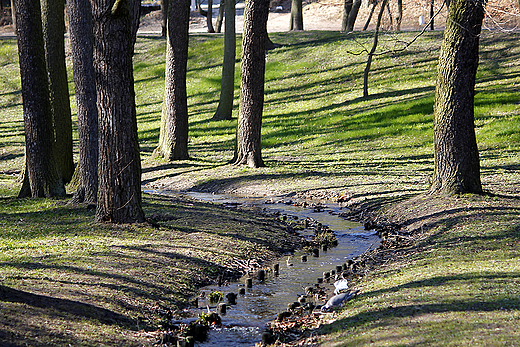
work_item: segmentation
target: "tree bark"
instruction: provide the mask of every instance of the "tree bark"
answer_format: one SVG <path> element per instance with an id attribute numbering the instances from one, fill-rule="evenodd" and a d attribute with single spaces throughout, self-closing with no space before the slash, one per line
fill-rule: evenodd
<path id="1" fill-rule="evenodd" d="M 290 29 L 292 31 L 300 31 L 304 30 L 303 25 L 303 5 L 302 0 L 292 0 L 291 6 Z"/>
<path id="2" fill-rule="evenodd" d="M 167 161 L 189 159 L 188 150 L 188 116 L 186 82 L 188 51 L 188 36 L 190 5 L 189 0 L 170 0 L 170 8 L 168 21 L 166 63 L 165 92 L 165 105 L 161 119 L 161 125 L 159 145 L 155 152 L 154 156 L 163 156 Z"/>
<path id="3" fill-rule="evenodd" d="M 234 92 L 235 88 L 234 84 L 235 72 L 236 44 L 235 19 L 235 2 L 232 0 L 227 0 L 225 3 L 225 28 L 224 57 L 223 61 L 222 74 L 220 98 L 218 107 L 213 119 L 216 120 L 228 120 L 232 119 L 232 114 L 234 98 Z"/>
<path id="4" fill-rule="evenodd" d="M 17 38 L 22 90 L 25 134 L 25 168 L 23 176 L 23 182 L 19 197 L 42 197 L 61 196 L 65 195 L 65 189 L 59 168 L 56 162 L 53 141 L 52 112 L 49 97 L 48 80 L 46 66 L 41 17 L 41 10 L 39 1 L 27 0 L 15 0 Z"/>
<path id="5" fill-rule="evenodd" d="M 101 222 L 125 223 L 140 222 L 144 220 L 141 198 L 141 168 L 137 129 L 134 84 L 132 65 L 132 45 L 131 24 L 129 0 L 114 1 L 110 0 L 92 0 L 94 44 L 94 66 L 96 73 L 96 80 L 99 123 L 99 163 L 98 167 L 99 181 L 96 221 Z"/>
<path id="6" fill-rule="evenodd" d="M 461 193 L 482 193 L 482 188 L 480 178 L 479 156 L 474 127 L 474 90 L 476 74 L 478 65 L 479 40 L 484 12 L 485 1 L 452 0 L 451 2 L 438 65 L 436 91 L 434 109 L 434 154 L 435 168 L 430 192 L 445 195 L 449 195 Z"/>
<path id="7" fill-rule="evenodd" d="M 137 38 L 137 34 L 139 27 L 140 23 L 141 5 L 141 0 L 131 0 L 130 5 L 131 3 L 131 14 L 132 30 L 131 28 L 132 36 L 132 47 L 135 47 L 136 40 Z"/>
<path id="8" fill-rule="evenodd" d="M 161 27 L 162 37 L 166 37 L 167 35 L 167 24 L 169 9 L 169 0 L 161 0 L 161 16 L 162 14 L 161 21 Z"/>
<path id="9" fill-rule="evenodd" d="M 369 25 L 376 7 L 377 3 L 378 2 L 373 2 L 368 16 L 365 24 L 362 30 L 365 31 L 366 31 Z"/>
<path id="10" fill-rule="evenodd" d="M 94 39 L 92 29 L 92 12 L 90 2 L 82 0 L 67 0 L 69 19 L 69 29 L 71 53 L 73 65 L 78 124 L 79 156 L 79 162 L 76 168 L 75 177 L 78 177 L 78 186 L 70 203 L 93 203 L 97 202 L 98 178 L 98 114 L 96 102 L 96 94 L 95 73 L 93 62 Z"/>
<path id="11" fill-rule="evenodd" d="M 209 33 L 213 33 L 215 32 L 212 21 L 213 7 L 213 0 L 208 0 L 208 9 L 206 17 L 207 27 L 208 34 Z"/>
<path id="12" fill-rule="evenodd" d="M 56 158 L 64 183 L 68 183 L 71 179 L 74 172 L 71 113 L 66 65 L 65 60 L 65 45 L 64 41 L 65 25 L 64 14 L 65 0 L 41 0 L 43 30 L 49 86 L 51 108 L 53 116 L 55 151 Z"/>
<path id="13" fill-rule="evenodd" d="M 361 0 L 354 0 L 351 11 L 350 11 L 347 23 L 347 27 L 346 31 L 349 32 L 353 31 L 354 29 L 355 24 L 362 2 Z"/>
<path id="14" fill-rule="evenodd" d="M 401 26 L 403 15 L 403 0 L 397 0 L 397 11 L 396 26 L 396 30 L 399 31 L 401 30 Z"/>
<path id="15" fill-rule="evenodd" d="M 247 0 L 246 5 L 246 10 L 244 22 L 244 30 L 242 46 L 243 54 L 241 68 L 241 95 L 239 116 L 237 128 L 237 139 L 234 162 L 235 165 L 246 165 L 253 168 L 262 167 L 264 163 L 261 154 L 261 128 L 264 97 L 265 65 L 265 51 L 267 32 L 267 23 L 269 7 L 269 0 Z"/>
<path id="16" fill-rule="evenodd" d="M 353 0 L 344 0 L 342 23 L 342 27 L 341 30 L 342 32 L 346 32 L 347 31 L 348 21 L 349 15 L 352 9 L 353 4 Z"/>
<path id="17" fill-rule="evenodd" d="M 216 32 L 219 33 L 221 32 L 222 24 L 224 18 L 225 6 L 225 1 L 223 0 L 221 0 L 219 6 L 219 10 L 216 22 L 215 29 Z"/>
<path id="18" fill-rule="evenodd" d="M 434 0 L 430 0 L 430 30 L 433 31 L 434 29 Z"/>
<path id="19" fill-rule="evenodd" d="M 15 0 L 10 0 L 11 4 L 11 10 L 12 24 L 13 30 L 16 34 L 17 31 L 16 24 L 16 13 L 15 4 Z"/>

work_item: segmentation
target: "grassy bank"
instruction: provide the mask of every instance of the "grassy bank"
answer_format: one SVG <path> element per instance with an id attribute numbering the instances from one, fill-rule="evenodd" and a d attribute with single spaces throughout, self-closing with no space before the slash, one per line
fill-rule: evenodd
<path id="1" fill-rule="evenodd" d="M 190 161 L 168 163 L 150 158 L 158 140 L 164 83 L 164 39 L 139 37 L 135 58 L 136 99 L 145 188 L 208 190 L 246 195 L 273 195 L 298 191 L 316 197 L 338 194 L 351 197 L 349 204 L 355 208 L 375 207 L 404 225 L 410 241 L 400 250 L 388 251 L 384 266 L 355 281 L 363 291 L 333 323 L 322 326 L 320 344 L 327 345 L 429 345 L 514 345 L 518 339 L 519 295 L 518 244 L 520 115 L 520 51 L 517 34 L 488 33 L 483 36 L 475 102 L 477 140 L 479 144 L 484 189 L 493 195 L 447 199 L 416 198 L 427 189 L 433 168 L 432 119 L 436 61 L 442 33 L 427 33 L 407 50 L 376 57 L 370 77 L 370 98 L 362 99 L 362 76 L 366 55 L 352 55 L 371 42 L 370 35 L 321 32 L 271 34 L 271 40 L 283 45 L 267 54 L 266 97 L 262 134 L 263 156 L 268 167 L 255 170 L 227 165 L 232 156 L 236 119 L 222 122 L 211 121 L 219 99 L 222 35 L 191 35 L 188 85 L 190 120 Z M 263 260 L 281 253 L 288 245 L 280 243 L 285 234 L 269 220 L 257 221 L 260 217 L 186 200 L 169 200 L 146 195 L 144 205 L 150 224 L 120 227 L 92 224 L 93 211 L 85 206 L 67 207 L 64 200 L 15 200 L 18 187 L 16 178 L 23 166 L 23 119 L 15 41 L 0 39 L 0 179 L 1 249 L 0 272 L 1 338 L 36 346 L 48 343 L 56 345 L 139 345 L 151 342 L 142 329 L 157 327 L 167 308 L 180 308 L 199 286 L 220 271 L 238 266 L 247 257 Z M 395 48 L 396 39 L 410 41 L 415 33 L 383 36 L 381 49 Z M 218 254 L 222 244 L 237 244 L 229 254 Z"/>

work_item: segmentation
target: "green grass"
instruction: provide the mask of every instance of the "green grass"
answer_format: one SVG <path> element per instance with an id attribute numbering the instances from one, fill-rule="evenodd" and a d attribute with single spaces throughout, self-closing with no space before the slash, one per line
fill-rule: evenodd
<path id="1" fill-rule="evenodd" d="M 340 192 L 352 196 L 352 206 L 385 206 L 387 217 L 401 220 L 409 230 L 419 230 L 415 246 L 356 284 L 363 288 L 359 300 L 352 301 L 334 323 L 323 328 L 322 345 L 495 345 L 514 345 L 518 339 L 519 224 L 518 220 L 520 123 L 520 51 L 517 33 L 487 33 L 483 35 L 475 101 L 475 121 L 484 190 L 496 195 L 407 203 L 407 199 L 427 190 L 433 167 L 432 121 L 436 64 L 442 33 L 427 33 L 405 51 L 375 57 L 370 76 L 370 98 L 362 98 L 362 77 L 366 55 L 352 55 L 371 42 L 370 33 L 303 32 L 271 34 L 271 39 L 283 46 L 268 52 L 262 137 L 263 155 L 267 167 L 256 170 L 228 165 L 233 153 L 240 80 L 237 66 L 234 120 L 217 122 L 210 120 L 218 105 L 223 35 L 196 34 L 190 37 L 187 87 L 190 118 L 190 161 L 167 163 L 151 157 L 157 145 L 164 89 L 165 43 L 163 39 L 139 37 L 136 49 L 134 71 L 139 132 L 143 169 L 143 183 L 148 188 L 204 189 L 243 194 L 267 195 L 309 190 Z M 14 199 L 20 186 L 16 179 L 23 166 L 23 114 L 15 41 L 0 39 L 0 242 L 0 294 L 24 300 L 1 301 L 0 321 L 7 322 L 0 334 L 10 334 L 29 344 L 48 343 L 56 345 L 135 345 L 149 341 L 134 330 L 157 327 L 164 307 L 180 308 L 199 286 L 224 268 L 233 268 L 235 260 L 251 255 L 263 260 L 282 252 L 281 233 L 273 238 L 254 221 L 256 217 L 226 212 L 209 205 L 145 196 L 145 212 L 156 225 L 116 226 L 93 224 L 93 210 L 64 206 L 65 200 Z M 384 35 L 380 49 L 394 48 L 395 35 Z M 220 253 L 222 242 L 238 245 L 232 254 Z M 411 40 L 414 33 L 399 33 L 399 40 Z M 50 303 L 47 309 L 34 304 L 40 301 Z"/>

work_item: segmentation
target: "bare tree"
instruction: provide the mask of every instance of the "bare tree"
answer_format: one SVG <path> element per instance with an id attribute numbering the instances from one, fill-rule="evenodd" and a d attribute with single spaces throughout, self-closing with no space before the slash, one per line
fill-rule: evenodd
<path id="1" fill-rule="evenodd" d="M 70 43 L 74 77 L 78 124 L 79 160 L 74 177 L 77 178 L 77 187 L 71 202 L 76 203 L 95 203 L 97 199 L 98 177 L 98 114 L 96 102 L 97 98 L 96 94 L 95 73 L 93 62 L 94 39 L 92 29 L 92 14 L 90 2 L 82 0 L 67 0 L 67 7 L 69 18 L 69 27 Z"/>
<path id="2" fill-rule="evenodd" d="M 155 151 L 154 155 L 163 157 L 167 160 L 180 160 L 189 159 L 188 150 L 188 116 L 186 82 L 188 51 L 188 34 L 190 7 L 189 0 L 170 0 L 170 7 L 168 21 L 166 59 L 166 68 L 164 109 L 161 119 L 161 126 L 159 144 Z"/>
<path id="3" fill-rule="evenodd" d="M 132 55 L 133 51 L 132 40 L 130 7 L 128 1 L 98 0 L 92 0 L 94 44 L 94 64 L 96 75 L 97 96 L 99 120 L 99 185 L 96 215 L 96 221 L 101 222 L 125 223 L 140 222 L 144 220 L 141 196 L 141 167 L 136 117 L 134 83 L 132 65 Z"/>
<path id="4" fill-rule="evenodd" d="M 46 67 L 41 16 L 40 2 L 31 0 L 16 0 L 14 3 L 17 33 L 24 116 L 25 138 L 25 167 L 22 186 L 18 197 L 42 197 L 61 196 L 65 195 L 65 189 L 59 168 L 55 159 L 54 147 L 53 143 L 54 139 L 52 123 L 52 112 L 49 97 L 48 80 Z"/>
<path id="5" fill-rule="evenodd" d="M 265 166 L 261 155 L 261 130 L 264 96 L 265 66 L 265 51 L 267 32 L 267 23 L 269 7 L 269 0 L 247 0 L 246 5 L 246 10 L 244 22 L 243 46 L 243 55 L 241 67 L 241 95 L 239 116 L 237 128 L 237 140 L 234 161 L 235 165 L 246 165 L 253 168 Z"/>
<path id="6" fill-rule="evenodd" d="M 224 57 L 223 61 L 222 74 L 220 98 L 218 107 L 213 119 L 216 120 L 229 120 L 232 118 L 235 84 L 234 86 L 235 72 L 236 42 L 235 21 L 235 4 L 234 0 L 227 0 L 225 3 L 225 26 L 224 49 Z"/>
<path id="7" fill-rule="evenodd" d="M 41 0 L 43 30 L 44 44 L 46 56 L 46 64 L 48 76 L 51 108 L 53 117 L 55 154 L 56 158 L 64 183 L 68 183 L 72 178 L 74 172 L 71 113 L 66 65 L 65 60 L 65 46 L 64 39 L 65 25 L 64 14 L 65 0 Z"/>
<path id="8" fill-rule="evenodd" d="M 303 5 L 302 0 L 292 0 L 291 7 L 290 28 L 291 31 L 299 31 L 303 30 Z"/>
<path id="9" fill-rule="evenodd" d="M 460 193 L 482 193 L 481 189 L 479 156 L 474 127 L 474 89 L 478 62 L 479 40 L 486 1 L 482 0 L 471 1 L 465 0 L 452 0 L 450 5 L 443 42 L 439 58 L 434 109 L 434 154 L 435 168 L 430 192 L 439 194 L 448 195 Z"/>

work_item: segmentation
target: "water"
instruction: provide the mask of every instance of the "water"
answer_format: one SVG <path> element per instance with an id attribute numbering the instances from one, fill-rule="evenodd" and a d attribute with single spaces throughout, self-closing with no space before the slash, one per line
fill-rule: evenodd
<path id="1" fill-rule="evenodd" d="M 341 207 L 336 204 L 325 204 L 323 212 L 315 212 L 313 208 L 298 207 L 281 203 L 265 203 L 266 198 L 243 198 L 226 195 L 220 195 L 192 192 L 185 194 L 200 200 L 209 201 L 226 205 L 253 205 L 265 209 L 269 212 L 277 212 L 304 219 L 309 217 L 327 226 L 335 232 L 339 245 L 325 252 L 320 250 L 320 257 L 307 256 L 307 262 L 301 262 L 302 251 L 298 251 L 287 260 L 288 257 L 281 259 L 279 275 L 275 277 L 272 272 L 267 274 L 265 282 L 261 283 L 253 278 L 253 287 L 246 289 L 245 295 L 238 295 L 235 305 L 228 305 L 226 314 L 221 316 L 223 328 L 213 329 L 209 332 L 207 341 L 195 345 L 203 347 L 217 346 L 238 347 L 252 346 L 256 343 L 261 341 L 261 334 L 265 329 L 268 323 L 276 318 L 277 314 L 286 310 L 288 304 L 295 302 L 300 295 L 304 294 L 304 289 L 309 286 L 314 286 L 318 278 L 323 277 L 323 272 L 335 270 L 336 266 L 344 264 L 347 260 L 364 253 L 368 248 L 378 247 L 379 239 L 375 233 L 365 231 L 363 227 L 358 223 L 348 221 L 335 214 L 341 211 Z M 220 291 L 225 295 L 230 292 L 238 293 L 240 288 L 245 288 L 245 278 L 238 282 L 220 287 L 216 285 L 208 286 L 201 289 L 206 295 L 213 291 Z M 200 299 L 198 309 L 191 309 L 193 317 L 197 317 L 199 313 L 207 310 L 208 300 Z M 313 235 L 313 231 L 304 231 L 303 235 L 309 238 Z M 322 286 L 333 289 L 332 281 Z M 210 305 L 212 310 L 216 311 L 215 305 Z"/>

